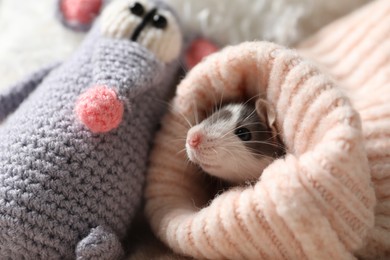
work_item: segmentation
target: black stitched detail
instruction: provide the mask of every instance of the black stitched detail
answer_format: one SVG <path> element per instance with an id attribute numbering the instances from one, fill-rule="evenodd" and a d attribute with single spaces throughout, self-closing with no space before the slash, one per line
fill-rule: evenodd
<path id="1" fill-rule="evenodd" d="M 164 29 L 166 28 L 168 23 L 165 17 L 161 15 L 158 15 L 158 14 L 153 17 L 153 26 L 156 28 L 160 29 Z"/>
<path id="2" fill-rule="evenodd" d="M 131 12 L 131 13 L 137 16 L 142 17 L 142 15 L 143 15 L 145 11 L 143 6 L 140 3 L 136 2 L 129 8 Z"/>
<path id="3" fill-rule="evenodd" d="M 147 13 L 142 21 L 136 28 L 131 38 L 132 41 L 136 41 L 138 38 L 141 32 L 148 23 L 153 20 L 153 18 L 157 11 L 157 8 L 155 8 L 151 10 L 151 11 Z"/>

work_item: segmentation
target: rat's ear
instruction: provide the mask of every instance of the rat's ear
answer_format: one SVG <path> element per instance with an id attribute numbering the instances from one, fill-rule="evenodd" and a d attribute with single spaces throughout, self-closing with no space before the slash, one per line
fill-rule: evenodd
<path id="1" fill-rule="evenodd" d="M 276 130 L 275 127 L 276 113 L 274 108 L 266 99 L 260 98 L 256 101 L 255 108 L 256 106 L 256 111 L 261 121 L 266 122 L 267 122 L 270 127 L 272 130 Z"/>

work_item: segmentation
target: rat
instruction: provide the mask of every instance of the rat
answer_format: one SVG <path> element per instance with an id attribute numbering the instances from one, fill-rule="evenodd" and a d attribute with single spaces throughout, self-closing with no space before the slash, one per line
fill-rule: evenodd
<path id="1" fill-rule="evenodd" d="M 258 179 L 263 171 L 273 160 L 282 156 L 285 150 L 275 127 L 275 111 L 269 102 L 264 99 L 259 98 L 254 106 L 246 103 L 231 103 L 223 106 L 215 112 L 195 126 L 191 127 L 187 133 L 186 144 L 186 149 L 187 155 L 190 161 L 198 165 L 206 172 L 211 175 L 233 184 L 239 184 Z"/>

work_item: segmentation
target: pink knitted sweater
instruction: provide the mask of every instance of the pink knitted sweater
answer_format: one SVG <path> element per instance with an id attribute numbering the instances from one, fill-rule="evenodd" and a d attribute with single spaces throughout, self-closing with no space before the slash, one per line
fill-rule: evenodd
<path id="1" fill-rule="evenodd" d="M 313 60 L 317 61 L 320 66 L 335 78 L 340 86 L 344 88 L 361 117 L 366 150 L 369 163 L 370 172 L 375 189 L 377 204 L 375 208 L 375 227 L 371 230 L 363 248 L 360 253 L 366 259 L 377 259 L 381 256 L 385 259 L 390 259 L 390 0 L 385 0 L 376 1 L 345 18 L 327 27 L 300 46 L 300 52 Z"/>
<path id="2" fill-rule="evenodd" d="M 211 56 L 194 68 L 180 84 L 170 112 L 165 116 L 152 153 L 146 191 L 146 213 L 156 235 L 176 252 L 197 258 L 220 259 L 354 259 L 356 254 L 373 256 L 384 252 L 390 242 L 386 228 L 390 228 L 388 217 L 390 213 L 386 180 L 390 174 L 390 141 L 389 41 L 387 36 L 390 31 L 390 0 L 378 1 L 358 12 L 332 25 L 302 46 L 301 51 L 307 57 L 316 61 L 321 69 L 295 52 L 270 43 L 260 42 L 244 43 L 234 47 L 229 47 Z M 277 114 L 277 127 L 287 148 L 287 157 L 275 161 L 265 169 L 257 183 L 252 186 L 234 188 L 214 197 L 210 196 L 209 187 L 204 177 L 195 166 L 188 163 L 182 151 L 184 147 L 184 138 L 189 127 L 184 117 L 193 125 L 197 113 L 202 118 L 221 98 L 225 101 L 241 101 L 265 92 L 268 100 L 275 106 Z M 370 175 L 372 175 L 379 204 L 374 215 L 375 195 Z M 359 110 L 363 123 L 363 132 L 359 115 L 355 109 Z M 371 13 L 377 14 L 368 18 Z"/>

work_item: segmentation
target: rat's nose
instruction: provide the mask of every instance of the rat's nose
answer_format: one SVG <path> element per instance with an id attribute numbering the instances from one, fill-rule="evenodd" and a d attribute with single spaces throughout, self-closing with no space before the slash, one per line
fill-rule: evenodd
<path id="1" fill-rule="evenodd" d="M 202 133 L 198 132 L 194 132 L 196 133 L 191 134 L 188 139 L 188 143 L 190 147 L 195 148 L 197 148 L 200 144 L 202 141 L 203 137 Z"/>
<path id="2" fill-rule="evenodd" d="M 114 90 L 106 86 L 93 86 L 80 96 L 77 102 L 75 110 L 77 115 L 80 120 L 91 132 L 96 133 L 103 133 L 108 132 L 118 127 L 122 120 L 124 109 L 123 103 L 118 99 L 117 95 Z"/>

